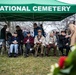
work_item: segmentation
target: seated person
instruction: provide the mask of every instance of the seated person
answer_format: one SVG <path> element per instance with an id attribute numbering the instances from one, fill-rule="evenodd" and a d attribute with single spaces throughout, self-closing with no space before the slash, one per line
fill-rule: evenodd
<path id="1" fill-rule="evenodd" d="M 18 53 L 18 45 L 20 40 L 19 39 L 16 32 L 15 31 L 11 38 L 10 42 L 10 46 L 9 55 L 11 57 L 13 53 L 13 49 L 14 51 L 14 57 L 16 57 Z"/>
<path id="2" fill-rule="evenodd" d="M 25 57 L 26 57 L 30 56 L 28 55 L 30 51 L 31 51 L 33 46 L 34 46 L 34 39 L 31 35 L 30 32 L 27 32 L 27 35 L 24 39 L 25 49 L 26 47 L 25 52 Z"/>
<path id="3" fill-rule="evenodd" d="M 48 57 L 50 49 L 53 48 L 54 50 L 54 55 L 56 55 L 57 46 L 56 37 L 52 31 L 50 34 L 51 35 L 46 36 L 46 45 L 47 49 L 46 54 Z"/>
<path id="4" fill-rule="evenodd" d="M 64 57 L 64 55 L 63 50 L 66 49 L 66 57 L 68 54 L 70 49 L 69 42 L 69 38 L 66 34 L 65 31 L 61 31 L 61 35 L 59 35 L 59 49 L 61 52 Z"/>
<path id="5" fill-rule="evenodd" d="M 40 30 L 38 30 L 38 34 L 39 35 L 35 36 L 34 42 L 35 46 L 34 45 L 35 51 L 35 56 L 39 55 L 38 54 L 38 50 L 40 47 L 41 51 L 40 54 L 41 52 L 41 56 L 43 56 L 44 52 L 45 41 L 45 37 L 42 35 L 42 31 Z"/>

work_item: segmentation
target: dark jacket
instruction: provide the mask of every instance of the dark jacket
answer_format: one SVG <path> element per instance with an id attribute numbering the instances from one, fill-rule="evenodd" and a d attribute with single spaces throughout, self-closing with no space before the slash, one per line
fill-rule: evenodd
<path id="1" fill-rule="evenodd" d="M 22 30 L 20 29 L 21 30 L 16 30 L 17 33 L 19 38 L 21 39 L 19 40 L 23 40 L 24 38 Z"/>
<path id="2" fill-rule="evenodd" d="M 42 34 L 45 38 L 45 33 L 43 28 L 41 28 L 42 32 Z"/>
<path id="3" fill-rule="evenodd" d="M 1 30 L 1 39 L 5 39 L 6 41 L 6 30 L 7 29 L 3 28 Z"/>
<path id="4" fill-rule="evenodd" d="M 26 43 L 29 38 L 29 43 L 32 45 L 34 45 L 34 38 L 32 36 L 28 37 L 28 36 L 24 38 L 24 44 L 28 44 Z"/>
<path id="5" fill-rule="evenodd" d="M 38 35 L 38 30 L 41 28 L 39 27 L 35 28 L 34 29 L 34 37 Z"/>
<path id="6" fill-rule="evenodd" d="M 58 45 L 59 47 L 63 47 L 64 46 L 65 47 L 68 42 L 68 47 L 69 45 L 69 38 L 66 38 L 64 34 L 64 37 L 63 35 L 59 35 L 59 40 Z"/>
<path id="7" fill-rule="evenodd" d="M 9 32 L 7 32 L 7 38 L 8 40 L 11 36 L 12 38 L 12 34 Z"/>
<path id="8" fill-rule="evenodd" d="M 18 43 L 19 45 L 20 41 L 19 37 L 16 37 L 12 36 L 10 40 L 10 44 L 13 44 L 13 40 L 14 42 L 16 40 Z"/>

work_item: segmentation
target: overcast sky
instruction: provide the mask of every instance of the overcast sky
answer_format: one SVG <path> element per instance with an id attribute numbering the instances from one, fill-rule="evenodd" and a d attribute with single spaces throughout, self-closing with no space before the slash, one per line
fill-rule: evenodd
<path id="1" fill-rule="evenodd" d="M 76 4 L 76 0 L 57 0 L 59 1 L 71 4 Z"/>

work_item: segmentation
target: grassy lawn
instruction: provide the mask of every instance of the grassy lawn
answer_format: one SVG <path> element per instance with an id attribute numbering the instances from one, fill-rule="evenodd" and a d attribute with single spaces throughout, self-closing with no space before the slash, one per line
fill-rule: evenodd
<path id="1" fill-rule="evenodd" d="M 58 61 L 58 57 L 52 57 L 54 56 L 46 57 L 36 57 L 38 58 L 31 56 L 27 58 L 25 58 L 22 56 L 15 58 L 10 58 L 5 55 L 4 56 L 0 56 L 0 75 L 47 75 L 50 71 L 50 66 Z"/>

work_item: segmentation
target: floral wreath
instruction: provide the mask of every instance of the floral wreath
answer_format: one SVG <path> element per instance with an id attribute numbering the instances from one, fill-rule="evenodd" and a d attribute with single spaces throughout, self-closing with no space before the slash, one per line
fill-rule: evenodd
<path id="1" fill-rule="evenodd" d="M 76 75 L 76 45 L 71 48 L 71 51 L 68 56 L 69 57 L 63 56 L 59 58 L 59 62 L 53 65 L 51 65 L 51 71 L 50 69 L 51 72 L 47 75 Z"/>

